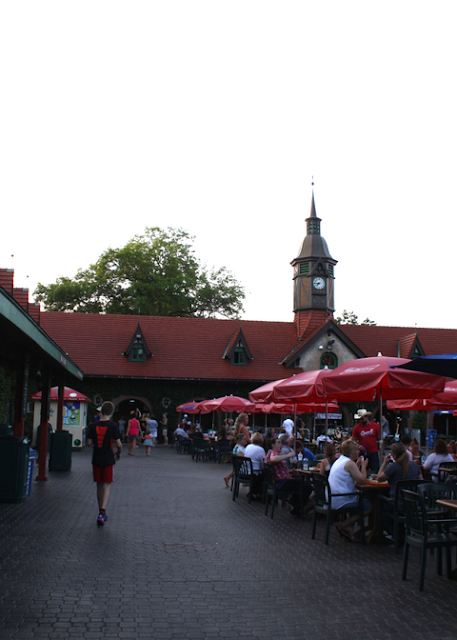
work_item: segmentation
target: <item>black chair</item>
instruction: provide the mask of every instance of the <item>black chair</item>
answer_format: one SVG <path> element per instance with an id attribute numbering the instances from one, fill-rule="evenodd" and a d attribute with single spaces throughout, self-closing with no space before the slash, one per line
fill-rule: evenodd
<path id="1" fill-rule="evenodd" d="M 432 517 L 441 517 L 447 511 L 435 503 L 438 500 L 453 500 L 457 499 L 457 485 L 450 483 L 440 483 L 430 482 L 428 483 L 423 483 L 418 487 L 417 491 L 424 500 L 424 505 L 429 518 Z"/>
<path id="2" fill-rule="evenodd" d="M 353 493 L 336 494 L 332 494 L 329 482 L 326 476 L 316 473 L 313 478 L 314 490 L 315 493 L 314 498 L 315 501 L 312 531 L 312 538 L 314 541 L 318 514 L 326 516 L 326 527 L 325 544 L 329 545 L 329 537 L 330 527 L 333 517 L 351 513 L 359 515 L 361 535 L 361 543 L 365 544 L 364 514 L 362 493 L 358 491 Z M 357 505 L 353 506 L 345 506 L 338 508 L 332 508 L 332 498 L 339 496 L 357 496 L 358 500 Z"/>
<path id="3" fill-rule="evenodd" d="M 393 532 L 395 551 L 397 554 L 400 549 L 400 524 L 404 525 L 405 521 L 405 517 L 401 495 L 401 490 L 417 491 L 418 486 L 425 482 L 422 480 L 401 480 L 396 482 L 394 498 L 381 495 L 378 496 L 378 518 L 377 522 L 378 528 L 377 535 L 378 545 L 382 542 L 383 518 L 386 517 L 393 521 Z"/>
<path id="4" fill-rule="evenodd" d="M 420 549 L 420 573 L 419 590 L 423 592 L 426 566 L 427 549 L 437 550 L 437 574 L 442 576 L 442 559 L 441 555 L 442 549 L 446 549 L 446 569 L 447 577 L 451 579 L 451 547 L 457 547 L 457 538 L 451 536 L 449 529 L 455 523 L 455 519 L 430 517 L 426 509 L 424 496 L 404 489 L 402 495 L 405 513 L 406 525 L 402 579 L 406 581 L 409 551 L 410 546 Z"/>
<path id="5" fill-rule="evenodd" d="M 177 436 L 177 445 L 176 450 L 178 454 L 185 453 L 190 453 L 192 442 L 190 439 L 187 439 L 181 436 Z"/>
<path id="6" fill-rule="evenodd" d="M 254 481 L 254 475 L 253 471 L 252 460 L 249 458 L 238 456 L 232 456 L 233 469 L 232 488 L 232 500 L 235 501 L 235 499 L 239 494 L 239 488 L 240 484 L 249 484 L 249 502 L 251 502 L 252 494 L 252 489 Z"/>
<path id="7" fill-rule="evenodd" d="M 222 457 L 225 456 L 231 457 L 232 453 L 232 442 L 229 440 L 223 439 L 218 441 L 216 445 L 216 458 L 219 464 L 222 462 Z"/>
<path id="8" fill-rule="evenodd" d="M 284 499 L 292 495 L 299 495 L 300 511 L 301 514 L 303 511 L 303 480 L 300 478 L 292 479 L 294 486 L 288 479 L 288 485 L 286 489 L 282 489 L 281 486 L 285 480 L 276 478 L 273 465 L 269 464 L 265 464 L 264 472 L 263 499 L 265 506 L 265 515 L 268 515 L 269 497 L 271 497 L 271 502 L 272 506 L 271 511 L 271 517 L 273 520 L 275 506 L 277 502 L 278 498 Z"/>
<path id="9" fill-rule="evenodd" d="M 438 478 L 439 482 L 450 482 L 455 483 L 457 479 L 457 462 L 447 462 L 441 464 L 438 469 Z"/>
<path id="10" fill-rule="evenodd" d="M 199 460 L 204 461 L 208 461 L 210 457 L 211 452 L 211 448 L 210 443 L 202 438 L 194 438 L 192 442 L 192 459 L 198 462 Z"/>

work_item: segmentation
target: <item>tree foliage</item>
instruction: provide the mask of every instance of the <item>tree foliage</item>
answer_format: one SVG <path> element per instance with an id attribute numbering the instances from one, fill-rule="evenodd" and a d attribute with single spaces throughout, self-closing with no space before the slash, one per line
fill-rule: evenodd
<path id="1" fill-rule="evenodd" d="M 345 325 L 349 324 L 356 325 L 376 325 L 376 322 L 371 320 L 367 318 L 360 323 L 359 323 L 357 315 L 352 311 L 348 311 L 345 309 L 342 314 L 342 316 L 340 316 L 335 319 L 335 323 L 341 325 Z"/>
<path id="2" fill-rule="evenodd" d="M 115 249 L 110 248 L 103 252 L 95 264 L 84 270 L 79 270 L 74 278 L 60 277 L 55 284 L 45 285 L 39 283 L 34 293 L 36 301 L 43 303 L 46 310 L 120 314 L 135 314 L 164 316 L 207 317 L 223 316 L 233 318 L 238 317 L 243 310 L 242 303 L 245 297 L 244 289 L 225 267 L 209 269 L 195 257 L 192 245 L 193 237 L 181 229 L 150 227 L 141 235 L 136 236 L 123 247 Z"/>

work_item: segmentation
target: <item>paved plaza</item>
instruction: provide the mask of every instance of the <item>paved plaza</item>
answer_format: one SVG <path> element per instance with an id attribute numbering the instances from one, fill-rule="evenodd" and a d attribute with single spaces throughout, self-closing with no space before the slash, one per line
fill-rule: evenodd
<path id="1" fill-rule="evenodd" d="M 95 486 L 91 479 L 91 450 L 74 453 L 71 473 L 50 472 L 48 483 L 33 482 L 32 495 L 21 505 L 0 504 L 0 538 L 1 542 L 0 639 L 70 638 L 81 639 L 183 639 L 321 640 L 326 639 L 355 640 L 421 639 L 449 640 L 457 638 L 455 611 L 457 583 L 435 575 L 433 558 L 429 559 L 424 593 L 418 593 L 418 555 L 412 550 L 408 582 L 401 582 L 401 555 L 395 556 L 393 547 L 360 546 L 339 538 L 333 528 L 328 548 L 323 544 L 324 524 L 319 522 L 316 541 L 311 541 L 311 518 L 295 518 L 279 506 L 273 520 L 265 516 L 261 503 L 248 504 L 244 488 L 234 503 L 222 480 L 229 466 L 195 461 L 164 446 L 155 448 L 148 459 L 141 448 L 135 458 L 125 454 L 116 466 L 106 526 L 98 528 Z"/>

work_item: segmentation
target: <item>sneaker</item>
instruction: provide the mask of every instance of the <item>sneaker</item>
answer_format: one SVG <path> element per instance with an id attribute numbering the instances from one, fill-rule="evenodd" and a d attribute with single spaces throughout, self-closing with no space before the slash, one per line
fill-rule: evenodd
<path id="1" fill-rule="evenodd" d="M 98 516 L 97 520 L 97 524 L 98 526 L 102 526 L 104 525 L 106 520 L 107 520 L 107 515 L 105 514 L 101 514 L 101 512 Z"/>

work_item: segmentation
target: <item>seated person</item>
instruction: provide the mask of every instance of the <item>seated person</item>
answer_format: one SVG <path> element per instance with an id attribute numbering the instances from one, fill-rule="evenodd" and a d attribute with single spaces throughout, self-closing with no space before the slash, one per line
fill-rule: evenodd
<path id="1" fill-rule="evenodd" d="M 240 457 L 244 457 L 245 449 L 247 445 L 247 436 L 243 433 L 239 433 L 235 438 L 235 445 L 232 451 L 232 455 L 235 455 Z M 227 487 L 231 486 L 229 480 L 233 477 L 233 469 L 230 473 L 224 476 L 224 480 Z"/>
<path id="2" fill-rule="evenodd" d="M 440 465 L 447 462 L 454 462 L 452 455 L 448 451 L 447 445 L 445 441 L 441 439 L 438 439 L 435 445 L 434 452 L 429 455 L 423 466 L 424 469 L 430 472 L 433 482 L 439 482 L 439 474 L 438 470 Z"/>
<path id="3" fill-rule="evenodd" d="M 278 437 L 281 442 L 282 447 L 280 452 L 281 456 L 285 456 L 290 453 L 293 453 L 293 455 L 285 459 L 284 461 L 286 465 L 289 470 L 293 468 L 294 464 L 293 462 L 295 457 L 295 452 L 293 446 L 293 437 L 288 435 L 289 434 L 285 433 Z"/>
<path id="4" fill-rule="evenodd" d="M 386 455 L 377 477 L 380 482 L 388 481 L 390 488 L 389 497 L 393 499 L 395 496 L 395 489 L 396 483 L 400 480 L 422 480 L 422 475 L 419 466 L 413 461 L 409 459 L 408 453 L 403 443 L 396 442 L 391 445 L 390 454 Z M 383 522 L 383 527 L 386 531 L 389 538 L 393 533 L 393 528 L 391 519 L 386 517 Z M 387 503 L 383 503 L 383 510 L 390 512 L 394 512 L 394 505 Z M 398 506 L 402 509 L 402 501 L 400 496 Z"/>
<path id="5" fill-rule="evenodd" d="M 257 432 L 252 435 L 251 443 L 247 445 L 244 454 L 244 456 L 251 459 L 253 469 L 254 477 L 252 485 L 252 496 L 254 499 L 261 498 L 263 480 L 264 476 L 264 469 L 265 451 L 263 447 L 263 435 Z"/>
<path id="6" fill-rule="evenodd" d="M 389 497 L 394 498 L 395 494 L 395 486 L 398 480 L 413 480 L 422 479 L 421 471 L 418 465 L 414 462 L 410 460 L 405 445 L 401 443 L 393 443 L 389 454 L 385 456 L 384 460 L 377 476 L 377 481 L 382 482 L 389 481 L 390 489 Z"/>
<path id="7" fill-rule="evenodd" d="M 324 427 L 319 435 L 316 440 L 316 444 L 318 448 L 318 452 L 321 453 L 323 452 L 326 445 L 332 442 L 332 440 L 327 434 L 325 427 Z"/>
<path id="8" fill-rule="evenodd" d="M 281 454 L 282 444 L 280 438 L 275 438 L 271 444 L 271 448 L 268 452 L 265 458 L 265 462 L 273 465 L 273 469 L 276 480 L 279 480 L 278 489 L 285 491 L 289 488 L 295 490 L 298 482 L 302 482 L 298 475 L 298 471 L 293 468 L 290 472 L 284 461 L 296 456 L 293 450 L 284 455 Z M 299 496 L 295 494 L 291 496 L 292 515 L 300 515 L 299 502 Z M 306 503 L 312 491 L 312 487 L 309 481 L 303 481 L 303 503 Z"/>
<path id="9" fill-rule="evenodd" d="M 303 458 L 307 458 L 309 460 L 316 460 L 316 456 L 308 449 L 304 446 L 302 442 L 298 441 L 297 441 L 295 445 L 296 450 L 296 454 L 302 453 L 303 457 Z"/>
<path id="10" fill-rule="evenodd" d="M 457 461 L 457 445 L 455 441 L 453 439 L 448 445 L 448 451 L 455 461 Z"/>
<path id="11" fill-rule="evenodd" d="M 341 455 L 333 464 L 330 470 L 328 479 L 332 494 L 350 494 L 356 492 L 356 483 L 362 485 L 366 483 L 367 477 L 366 470 L 369 462 L 367 458 L 359 457 L 359 445 L 353 440 L 350 439 L 343 442 L 341 446 Z M 354 514 L 346 519 L 343 523 L 337 524 L 337 528 L 339 535 L 353 541 L 357 541 L 352 528 L 355 523 L 359 520 L 359 514 Z M 332 497 L 332 509 L 339 509 L 346 506 L 353 507 L 359 505 L 359 496 L 355 495 L 345 495 L 337 496 Z M 371 509 L 371 504 L 369 500 L 363 500 L 363 506 L 364 514 L 367 515 Z"/>
<path id="12" fill-rule="evenodd" d="M 187 440 L 191 440 L 187 433 L 181 425 L 181 423 L 175 430 L 173 435 L 176 437 L 180 437 Z"/>
<path id="13" fill-rule="evenodd" d="M 320 466 L 319 472 L 323 475 L 328 476 L 331 468 L 336 459 L 339 458 L 340 454 L 336 452 L 335 447 L 333 443 L 328 443 L 324 449 L 324 454 L 326 457 L 321 461 Z"/>
<path id="14" fill-rule="evenodd" d="M 411 454 L 410 459 L 414 462 L 419 465 L 421 465 L 422 458 L 425 457 L 425 452 L 420 449 L 420 447 L 419 443 L 416 438 L 413 438 L 409 447 L 409 453 Z"/>

